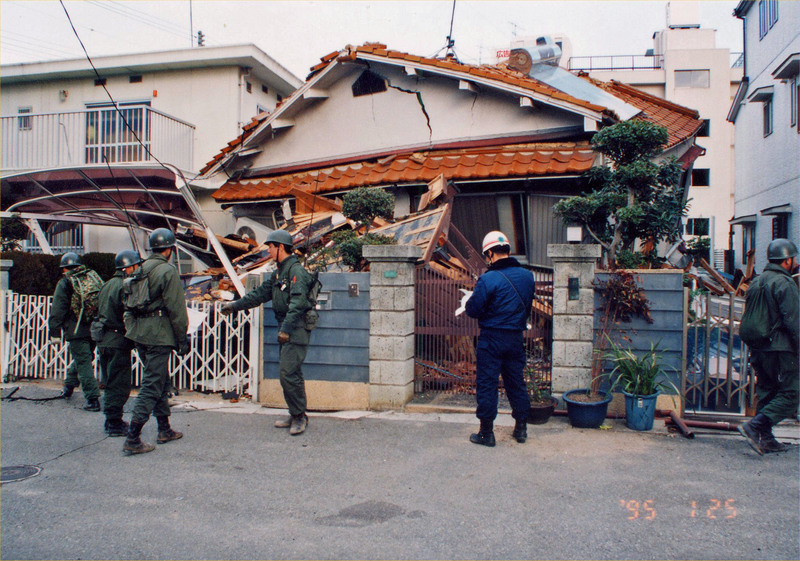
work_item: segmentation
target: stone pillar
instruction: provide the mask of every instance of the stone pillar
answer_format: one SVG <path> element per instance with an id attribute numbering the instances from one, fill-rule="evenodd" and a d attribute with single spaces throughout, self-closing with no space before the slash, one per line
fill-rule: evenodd
<path id="1" fill-rule="evenodd" d="M 393 245 L 365 245 L 362 253 L 370 263 L 370 288 L 369 405 L 372 410 L 396 409 L 404 406 L 413 396 L 414 364 L 415 292 L 415 265 L 422 255 L 421 249 L 415 246 Z"/>
<path id="2" fill-rule="evenodd" d="M 9 354 L 10 350 L 6 344 L 7 340 L 8 325 L 7 298 L 9 290 L 9 271 L 13 266 L 13 260 L 5 260 L 0 260 L 0 364 L 2 367 L 2 375 L 4 379 L 8 374 L 8 370 Z"/>
<path id="3" fill-rule="evenodd" d="M 594 291 L 593 284 L 596 263 L 601 255 L 601 245 L 565 244 L 547 244 L 547 254 L 554 263 L 553 282 L 553 334 L 552 357 L 552 389 L 554 393 L 562 393 L 569 390 L 588 387 L 590 383 L 593 346 Z"/>

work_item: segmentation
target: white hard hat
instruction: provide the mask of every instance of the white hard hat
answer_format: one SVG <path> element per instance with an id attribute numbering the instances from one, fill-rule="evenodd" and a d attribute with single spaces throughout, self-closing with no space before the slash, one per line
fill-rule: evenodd
<path id="1" fill-rule="evenodd" d="M 498 246 L 505 245 L 510 245 L 508 238 L 502 232 L 498 231 L 490 231 L 484 238 L 482 244 L 482 253 L 484 253 L 488 250 Z"/>

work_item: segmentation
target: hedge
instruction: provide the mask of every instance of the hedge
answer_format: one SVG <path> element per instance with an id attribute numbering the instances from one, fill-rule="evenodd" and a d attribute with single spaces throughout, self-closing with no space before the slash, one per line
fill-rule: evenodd
<path id="1" fill-rule="evenodd" d="M 17 251 L 5 251 L 0 253 L 0 258 L 4 260 L 12 260 L 14 264 L 9 273 L 9 288 L 16 293 L 34 295 L 52 295 L 56 285 L 62 274 L 60 266 L 61 255 L 36 254 Z M 104 280 L 108 280 L 115 272 L 114 263 L 115 255 L 111 253 L 95 253 L 86 253 L 81 258 L 83 263 L 88 267 L 95 270 Z"/>

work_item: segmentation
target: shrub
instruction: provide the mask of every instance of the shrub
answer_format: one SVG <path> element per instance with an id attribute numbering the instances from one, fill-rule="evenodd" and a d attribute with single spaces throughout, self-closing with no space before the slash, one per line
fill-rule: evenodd
<path id="1" fill-rule="evenodd" d="M 359 271 L 363 269 L 363 245 L 392 245 L 396 243 L 393 237 L 371 234 L 367 234 L 358 238 L 354 233 L 338 243 L 339 251 L 343 263 L 351 268 L 355 271 Z"/>
<path id="2" fill-rule="evenodd" d="M 16 293 L 32 295 L 52 295 L 58 282 L 62 275 L 60 264 L 61 255 L 36 254 L 17 251 L 0 252 L 0 258 L 12 260 L 14 264 L 10 271 L 9 278 L 9 288 Z M 114 273 L 114 254 L 106 253 L 86 253 L 82 258 L 83 263 L 98 272 L 104 280 L 108 280 Z"/>
<path id="3" fill-rule="evenodd" d="M 366 231 L 368 232 L 370 224 L 375 217 L 379 217 L 391 219 L 393 215 L 394 203 L 394 197 L 391 193 L 379 188 L 359 188 L 344 194 L 342 211 L 343 215 L 350 219 L 366 226 Z"/>

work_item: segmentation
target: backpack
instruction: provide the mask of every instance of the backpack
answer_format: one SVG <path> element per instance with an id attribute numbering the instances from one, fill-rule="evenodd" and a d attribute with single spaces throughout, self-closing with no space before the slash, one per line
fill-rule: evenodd
<path id="1" fill-rule="evenodd" d="M 141 267 L 133 274 L 125 278 L 122 284 L 122 302 L 126 310 L 139 313 L 145 313 L 151 302 L 148 276 Z"/>
<path id="2" fill-rule="evenodd" d="M 762 283 L 753 283 L 747 290 L 744 310 L 739 329 L 739 338 L 752 349 L 762 349 L 767 347 L 771 342 L 774 326 L 770 324 L 768 302 L 766 290 Z"/>
<path id="3" fill-rule="evenodd" d="M 72 295 L 70 305 L 71 310 L 77 319 L 75 333 L 77 333 L 78 324 L 83 321 L 89 325 L 98 315 L 99 308 L 98 297 L 99 293 L 104 283 L 99 274 L 88 268 L 82 267 L 67 275 L 66 276 L 69 281 L 72 288 Z"/>

